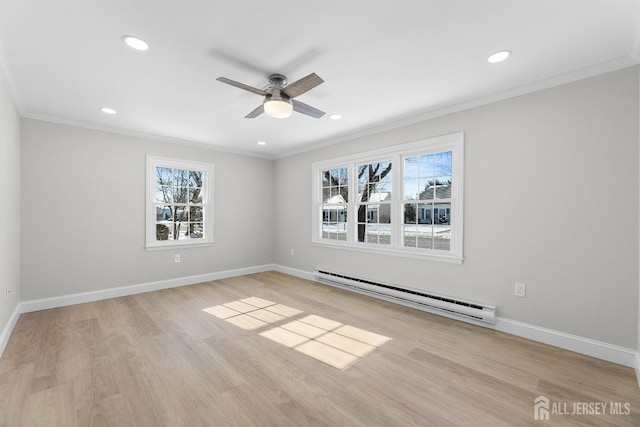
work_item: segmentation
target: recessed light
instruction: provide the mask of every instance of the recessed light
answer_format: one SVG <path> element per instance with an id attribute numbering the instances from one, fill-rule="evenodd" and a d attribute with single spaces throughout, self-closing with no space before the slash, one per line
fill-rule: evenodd
<path id="1" fill-rule="evenodd" d="M 117 111 L 114 109 L 107 107 L 103 107 L 99 109 L 104 113 L 108 114 L 113 115 L 117 114 Z"/>
<path id="2" fill-rule="evenodd" d="M 497 63 L 505 60 L 511 55 L 511 51 L 507 50 L 503 50 L 495 52 L 488 57 L 488 62 L 493 63 Z"/>
<path id="3" fill-rule="evenodd" d="M 142 51 L 145 51 L 149 49 L 149 47 L 148 43 L 141 39 L 137 37 L 128 35 L 126 35 L 122 37 L 122 39 L 128 46 L 134 49 Z"/>
<path id="4" fill-rule="evenodd" d="M 257 144 L 262 146 L 266 145 L 266 142 L 264 141 L 258 141 Z"/>
<path id="5" fill-rule="evenodd" d="M 329 117 L 334 120 L 338 120 L 342 118 L 342 115 L 338 114 L 331 114 Z"/>

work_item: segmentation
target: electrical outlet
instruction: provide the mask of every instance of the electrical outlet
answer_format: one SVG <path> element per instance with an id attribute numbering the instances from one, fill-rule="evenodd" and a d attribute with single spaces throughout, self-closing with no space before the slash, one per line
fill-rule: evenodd
<path id="1" fill-rule="evenodd" d="M 175 254 L 174 257 L 174 261 L 175 263 L 179 263 L 181 262 L 181 258 L 180 254 Z"/>
<path id="2" fill-rule="evenodd" d="M 293 248 L 291 248 L 290 251 L 290 255 L 293 256 L 295 255 L 295 252 Z"/>
<path id="3" fill-rule="evenodd" d="M 522 283 L 515 283 L 514 294 L 516 296 L 524 298 L 526 297 L 526 284 Z"/>

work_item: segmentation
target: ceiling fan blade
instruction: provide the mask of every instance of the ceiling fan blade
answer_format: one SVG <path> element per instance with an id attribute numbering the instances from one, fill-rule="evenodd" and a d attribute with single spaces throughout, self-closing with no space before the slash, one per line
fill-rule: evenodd
<path id="1" fill-rule="evenodd" d="M 255 118 L 257 117 L 264 112 L 264 107 L 262 103 L 261 105 L 244 117 L 247 118 Z"/>
<path id="2" fill-rule="evenodd" d="M 322 111 L 294 99 L 290 101 L 292 101 L 294 111 L 310 116 L 318 119 L 326 113 Z"/>
<path id="3" fill-rule="evenodd" d="M 265 96 L 269 94 L 269 93 L 257 88 L 252 87 L 229 79 L 224 77 L 220 77 L 216 79 L 216 80 L 236 87 L 256 94 Z"/>
<path id="4" fill-rule="evenodd" d="M 286 86 L 282 90 L 285 94 L 291 98 L 296 97 L 314 88 L 324 82 L 324 80 L 314 73 L 312 73 L 307 76 L 292 83 Z"/>

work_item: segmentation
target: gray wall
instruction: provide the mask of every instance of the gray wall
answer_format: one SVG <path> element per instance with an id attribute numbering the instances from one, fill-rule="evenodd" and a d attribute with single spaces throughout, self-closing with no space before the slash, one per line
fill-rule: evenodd
<path id="1" fill-rule="evenodd" d="M 79 128 L 23 118 L 22 123 L 22 233 L 23 254 L 22 263 L 22 300 L 29 300 L 105 289 L 267 264 L 272 262 L 274 208 L 272 183 L 273 179 L 273 162 L 268 160 Z M 145 251 L 145 179 L 147 154 L 214 163 L 214 245 L 209 247 Z M 173 263 L 173 257 L 181 253 L 181 264 Z M 16 206 L 11 215 L 17 217 L 20 211 Z"/>
<path id="2" fill-rule="evenodd" d="M 426 121 L 278 160 L 275 169 L 276 205 L 280 214 L 276 216 L 275 263 L 306 271 L 322 268 L 496 305 L 500 316 L 629 348 L 637 348 L 638 336 L 638 85 L 638 67 L 633 67 Z M 465 179 L 464 264 L 457 265 L 325 248 L 311 245 L 311 162 L 460 131 L 465 132 Z M 523 299 L 513 295 L 515 281 L 527 284 L 527 297 Z"/>
<path id="3" fill-rule="evenodd" d="M 21 196 L 20 185 L 20 120 L 5 85 L 0 78 L 0 221 L 1 226 L 0 249 L 0 333 L 6 326 L 11 314 L 20 301 L 20 200 Z M 11 292 L 7 295 L 6 288 L 8 284 Z"/>

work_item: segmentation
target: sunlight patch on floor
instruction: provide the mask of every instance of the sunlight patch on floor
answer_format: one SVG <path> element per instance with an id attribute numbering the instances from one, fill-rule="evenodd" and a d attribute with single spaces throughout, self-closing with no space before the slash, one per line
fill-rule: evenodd
<path id="1" fill-rule="evenodd" d="M 305 314 L 300 310 L 253 296 L 251 297 L 203 309 L 203 311 L 245 330 L 254 330 L 263 329 L 259 335 L 341 370 L 345 370 L 390 340 L 391 338 L 358 328 L 316 315 L 309 315 L 291 320 L 291 318 Z"/>
<path id="2" fill-rule="evenodd" d="M 234 325 L 246 330 L 253 330 L 264 326 L 268 324 L 268 323 L 262 321 L 251 316 L 241 314 L 241 315 L 230 317 L 225 320 Z"/>
<path id="3" fill-rule="evenodd" d="M 303 343 L 308 341 L 309 339 L 305 337 L 280 327 L 275 327 L 275 328 L 262 332 L 260 335 L 267 338 L 286 346 L 287 347 L 294 348 Z"/>
<path id="4" fill-rule="evenodd" d="M 303 313 L 299 310 L 256 297 L 251 297 L 241 300 L 233 301 L 228 303 L 203 309 L 206 312 L 218 318 L 226 320 L 234 325 L 246 330 L 253 330 L 264 326 L 268 324 L 275 323 L 298 314 Z"/>

